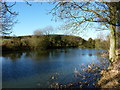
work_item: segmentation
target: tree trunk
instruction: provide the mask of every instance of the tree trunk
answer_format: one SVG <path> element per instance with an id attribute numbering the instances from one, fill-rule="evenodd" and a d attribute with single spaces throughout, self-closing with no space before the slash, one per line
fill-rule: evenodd
<path id="1" fill-rule="evenodd" d="M 110 28 L 111 28 L 110 37 L 110 45 L 109 58 L 112 62 L 113 61 L 116 55 L 115 53 L 116 47 L 116 39 L 115 30 L 115 26 L 111 25 Z"/>
<path id="2" fill-rule="evenodd" d="M 119 4 L 118 6 L 116 16 L 116 24 L 119 26 L 116 26 L 116 49 L 118 50 L 119 49 L 120 51 L 120 6 Z M 118 3 L 120 4 L 120 2 Z M 116 55 L 117 55 L 117 54 L 116 53 Z"/>
<path id="3" fill-rule="evenodd" d="M 110 22 L 114 22 L 112 23 L 116 24 L 116 26 L 110 25 L 110 31 L 111 29 L 110 38 L 110 48 L 109 55 L 109 59 L 113 61 L 115 59 L 116 53 L 115 51 L 117 51 L 115 50 L 119 48 L 119 42 L 118 44 L 119 39 L 119 35 L 116 33 L 119 33 L 120 25 L 119 27 L 120 23 L 120 2 L 115 2 L 115 5 L 111 6 L 112 10 L 112 12 L 114 15 L 111 14 L 111 16 L 114 16 L 110 19 L 113 20 Z M 113 4 L 112 2 L 111 5 Z"/>

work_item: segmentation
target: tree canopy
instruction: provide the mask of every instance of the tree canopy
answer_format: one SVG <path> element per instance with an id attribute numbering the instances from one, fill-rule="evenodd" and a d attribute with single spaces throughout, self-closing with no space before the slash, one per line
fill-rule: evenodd
<path id="1" fill-rule="evenodd" d="M 14 11 L 11 10 L 11 8 L 17 3 L 15 3 L 11 5 L 6 2 L 0 2 L 0 33 L 4 34 L 8 34 L 12 33 L 11 30 L 13 26 L 16 22 L 15 18 L 16 16 L 17 14 L 18 16 L 18 13 Z"/>
<path id="2" fill-rule="evenodd" d="M 71 27 L 76 27 L 81 26 L 79 25 L 85 22 L 97 22 L 101 24 L 103 24 L 107 26 L 108 24 L 112 25 L 117 26 L 116 22 L 115 21 L 115 17 L 116 9 L 115 11 L 116 7 L 118 10 L 117 6 L 119 6 L 119 3 L 117 2 L 63 2 L 65 1 L 61 2 L 63 1 L 56 3 L 55 7 L 52 9 L 50 13 L 52 13 L 52 15 L 58 18 L 63 19 L 66 21 L 68 26 L 71 25 L 73 26 Z"/>

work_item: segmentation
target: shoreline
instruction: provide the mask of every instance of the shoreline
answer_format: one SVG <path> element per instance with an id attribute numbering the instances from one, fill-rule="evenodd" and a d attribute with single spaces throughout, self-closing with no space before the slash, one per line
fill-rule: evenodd
<path id="1" fill-rule="evenodd" d="M 111 63 L 109 67 L 108 66 L 108 70 L 102 70 L 101 73 L 101 77 L 97 84 L 98 87 L 103 88 L 120 88 L 120 56 L 116 56 L 115 61 Z"/>

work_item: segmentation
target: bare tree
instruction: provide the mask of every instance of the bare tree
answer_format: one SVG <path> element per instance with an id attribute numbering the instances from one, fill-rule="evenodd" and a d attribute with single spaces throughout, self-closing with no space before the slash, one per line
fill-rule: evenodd
<path id="1" fill-rule="evenodd" d="M 11 5 L 12 4 L 7 4 L 7 2 L 0 2 L 0 33 L 2 34 L 6 34 L 4 35 L 12 33 L 11 30 L 13 26 L 16 22 L 15 19 L 16 15 L 17 15 L 19 14 L 11 10 L 12 8 L 16 3 L 15 3 Z"/>
<path id="2" fill-rule="evenodd" d="M 116 23 L 116 18 L 117 11 L 120 11 L 119 6 L 120 6 L 120 2 L 76 2 L 70 1 L 72 2 L 66 2 L 63 0 L 60 2 L 56 3 L 54 8 L 52 9 L 50 13 L 52 13 L 53 16 L 55 16 L 55 20 L 57 18 L 63 19 L 64 20 L 66 25 L 65 26 L 69 29 L 75 30 L 77 29 L 79 30 L 81 25 L 82 26 L 85 23 L 91 23 L 95 22 L 99 24 L 100 25 L 104 25 L 107 27 L 105 28 L 110 28 L 111 32 L 110 35 L 111 33 L 110 42 L 110 52 L 109 57 L 111 60 L 115 57 L 116 41 L 116 36 L 115 34 L 116 26 L 120 26 L 118 25 L 120 24 Z M 118 20 L 120 18 L 118 17 L 117 17 Z M 105 30 L 104 28 L 103 30 Z M 102 28 L 101 29 L 102 31 Z"/>
<path id="3" fill-rule="evenodd" d="M 47 26 L 44 28 L 35 30 L 33 33 L 35 34 L 33 35 L 48 35 L 53 33 L 54 29 L 52 26 Z"/>
<path id="4" fill-rule="evenodd" d="M 12 33 L 11 29 L 12 29 L 15 23 L 17 23 L 17 19 L 16 21 L 15 18 L 18 14 L 18 12 L 14 11 L 12 11 L 12 7 L 17 4 L 15 3 L 17 2 L 15 2 L 11 4 L 7 2 L 3 1 L 0 1 L 0 33 L 4 35 L 11 34 Z M 23 1 L 28 5 L 30 6 L 33 4 L 31 4 L 26 0 Z"/>
<path id="5" fill-rule="evenodd" d="M 33 32 L 35 36 L 36 35 L 43 35 L 43 31 L 40 29 L 38 29 Z"/>
<path id="6" fill-rule="evenodd" d="M 43 34 L 47 35 L 55 33 L 54 32 L 54 28 L 51 26 L 47 26 L 44 28 L 43 29 L 45 33 Z"/>

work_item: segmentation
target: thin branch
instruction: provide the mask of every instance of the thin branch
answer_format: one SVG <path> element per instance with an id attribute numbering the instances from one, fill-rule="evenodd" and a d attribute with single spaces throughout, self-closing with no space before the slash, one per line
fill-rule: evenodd
<path id="1" fill-rule="evenodd" d="M 30 4 L 27 0 L 23 0 L 25 1 L 27 5 L 32 6 L 32 4 Z"/>

